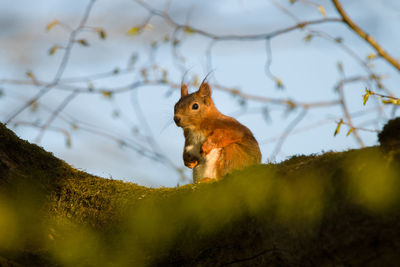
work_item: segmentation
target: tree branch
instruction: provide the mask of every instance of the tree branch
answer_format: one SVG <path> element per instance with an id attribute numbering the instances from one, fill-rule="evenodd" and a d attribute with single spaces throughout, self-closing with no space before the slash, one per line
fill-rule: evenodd
<path id="1" fill-rule="evenodd" d="M 364 31 L 356 24 L 355 24 L 347 14 L 343 8 L 339 0 L 332 0 L 333 3 L 338 12 L 341 16 L 343 19 L 344 23 L 348 25 L 349 28 L 361 37 L 366 41 L 375 49 L 378 54 L 394 67 L 399 71 L 400 71 L 400 63 L 388 53 L 385 50 L 375 39 Z"/>
<path id="2" fill-rule="evenodd" d="M 22 106 L 18 108 L 15 112 L 11 114 L 4 124 L 10 123 L 13 119 L 30 106 L 36 102 L 53 88 L 58 84 L 63 74 L 68 63 L 70 57 L 71 51 L 74 45 L 78 34 L 84 27 L 88 19 L 93 6 L 96 0 L 90 0 L 90 1 L 79 24 L 77 28 L 70 33 L 67 45 L 63 56 L 60 64 L 54 77 L 52 82 L 43 87 L 38 93 Z"/>

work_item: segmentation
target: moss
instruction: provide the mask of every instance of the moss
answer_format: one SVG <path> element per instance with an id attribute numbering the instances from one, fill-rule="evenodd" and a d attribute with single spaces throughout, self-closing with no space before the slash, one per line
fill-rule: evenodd
<path id="1" fill-rule="evenodd" d="M 382 148 L 387 151 L 393 150 L 397 149 L 398 151 L 400 148 L 400 118 L 396 118 L 391 120 L 384 126 L 384 127 L 382 131 L 378 134 L 378 139 Z"/>
<path id="2" fill-rule="evenodd" d="M 307 156 L 295 156 L 282 163 L 254 166 L 242 172 L 236 172 L 215 183 L 183 186 L 176 188 L 148 188 L 131 183 L 97 177 L 74 169 L 41 148 L 21 140 L 5 127 L 0 125 L 0 230 L 0 265 L 97 266 L 141 266 L 145 265 L 168 266 L 218 266 L 222 265 L 261 266 L 334 266 L 339 265 L 394 266 L 400 262 L 400 256 L 395 252 L 400 250 L 400 200 L 399 165 L 389 160 L 389 156 L 377 147 Z"/>

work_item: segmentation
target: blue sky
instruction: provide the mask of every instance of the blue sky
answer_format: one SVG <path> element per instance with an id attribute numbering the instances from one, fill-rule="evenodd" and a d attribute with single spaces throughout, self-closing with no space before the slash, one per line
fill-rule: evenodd
<path id="1" fill-rule="evenodd" d="M 225 86 L 238 88 L 249 94 L 308 102 L 336 99 L 337 95 L 333 89 L 340 77 L 337 67 L 338 60 L 343 63 L 346 76 L 366 75 L 358 63 L 335 44 L 315 36 L 309 43 L 303 42 L 307 32 L 298 31 L 271 39 L 272 59 L 271 71 L 284 82 L 285 90 L 277 89 L 275 82 L 265 75 L 264 68 L 266 60 L 265 41 L 251 42 L 237 41 L 217 43 L 213 48 L 212 61 L 214 70 L 210 80 Z M 46 24 L 56 19 L 72 26 L 77 24 L 88 1 L 22 1 L 1 0 L 0 12 L 0 79 L 26 80 L 25 71 L 32 71 L 40 80 L 51 81 L 62 56 L 61 50 L 52 57 L 47 54 L 53 44 L 64 44 L 69 34 L 57 26 L 49 32 L 45 31 Z M 140 79 L 139 69 L 149 65 L 149 44 L 162 38 L 173 31 L 159 18 L 150 20 L 151 28 L 136 36 L 127 36 L 127 30 L 140 24 L 146 16 L 145 10 L 132 1 L 125 0 L 111 1 L 97 0 L 87 25 L 104 28 L 108 36 L 106 40 L 101 40 L 93 32 L 85 32 L 80 36 L 89 42 L 89 47 L 76 46 L 72 51 L 69 63 L 63 77 L 85 76 L 125 67 L 132 54 L 138 54 L 137 71 L 129 74 L 92 82 L 96 88 L 114 88 Z M 144 134 L 150 134 L 133 107 L 132 99 L 138 102 L 151 132 L 161 152 L 175 165 L 183 168 L 182 153 L 184 138 L 181 130 L 172 123 L 173 106 L 179 97 L 177 90 L 166 96 L 169 89 L 164 86 L 146 86 L 136 91 L 115 95 L 111 100 L 98 95 L 82 94 L 75 98 L 65 109 L 62 114 L 84 122 L 122 139 L 138 139 L 132 133 L 135 129 Z M 80 130 L 74 130 L 61 119 L 56 119 L 52 125 L 70 131 L 72 135 L 72 147 L 66 147 L 65 137 L 58 132 L 47 131 L 40 145 L 76 167 L 104 177 L 111 177 L 150 186 L 172 186 L 189 182 L 180 180 L 176 172 L 164 165 L 142 157 L 128 148 L 121 148 L 117 141 Z M 225 1 L 171 1 L 170 14 L 176 21 L 217 34 L 248 34 L 265 33 L 295 24 L 269 1 Z M 275 160 L 280 161 L 293 155 L 345 150 L 358 147 L 352 136 L 346 137 L 346 126 L 338 136 L 333 137 L 336 123 L 343 115 L 340 107 L 311 109 L 306 118 L 294 128 L 294 133 L 287 138 Z M 245 111 L 236 98 L 214 89 L 213 97 L 218 108 L 224 113 L 233 116 L 251 129 L 259 142 L 263 155 L 263 162 L 268 162 L 276 144 L 276 140 L 290 123 L 298 115 L 298 111 L 288 113 L 280 106 L 248 101 Z M 395 57 L 399 57 L 400 4 L 396 1 L 346 1 L 344 6 L 358 24 L 373 36 Z M 390 115 L 390 110 L 383 112 L 387 115 L 377 121 L 377 112 L 369 112 L 375 106 L 373 99 L 363 107 L 362 100 L 365 84 L 357 83 L 345 87 L 346 101 L 351 112 L 366 113 L 361 117 L 355 119 L 355 124 L 370 129 L 379 129 Z M 204 77 L 207 73 L 207 61 L 205 55 L 209 40 L 198 35 L 186 35 L 180 50 L 185 59 L 184 65 L 191 70 L 189 76 Z M 2 83 L 1 87 L 4 93 L 0 100 L 0 120 L 4 122 L 11 112 L 28 100 L 38 89 L 33 86 L 18 86 Z M 55 89 L 40 100 L 38 110 L 34 112 L 28 110 L 17 117 L 14 122 L 43 122 L 49 115 L 46 109 L 55 110 L 69 93 Z M 344 26 L 336 23 L 327 24 L 311 27 L 343 39 L 343 42 L 357 53 L 364 60 L 373 50 Z M 155 62 L 161 67 L 167 69 L 171 81 L 179 83 L 181 75 L 172 58 L 170 46 L 163 45 L 158 50 Z M 303 20 L 320 19 L 321 15 L 316 7 L 300 3 L 289 5 L 282 1 L 283 5 Z M 394 92 L 398 91 L 399 74 L 381 60 L 374 60 L 375 70 L 386 75 L 385 85 Z M 34 142 L 38 132 L 36 128 L 20 126 L 11 126 L 21 138 Z M 376 145 L 376 133 L 360 132 L 366 145 Z M 338 17 L 329 1 L 318 1 L 324 6 L 328 17 Z M 148 1 L 154 8 L 162 9 L 164 1 Z M 267 122 L 260 111 L 266 109 L 270 118 Z M 87 86 L 87 82 L 80 82 L 74 86 Z M 190 177 L 190 170 L 186 169 L 186 175 Z"/>

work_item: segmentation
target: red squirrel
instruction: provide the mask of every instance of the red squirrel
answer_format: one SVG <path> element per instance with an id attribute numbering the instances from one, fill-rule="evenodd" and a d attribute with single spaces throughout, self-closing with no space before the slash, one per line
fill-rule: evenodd
<path id="1" fill-rule="evenodd" d="M 259 164 L 261 161 L 261 153 L 258 144 L 251 131 L 246 127 L 233 118 L 225 115 L 218 111 L 213 102 L 211 95 L 212 91 L 208 83 L 203 81 L 198 91 L 188 94 L 188 87 L 184 84 L 181 85 L 181 96 L 174 108 L 174 120 L 177 126 L 183 128 L 185 140 L 183 155 L 184 164 L 193 170 L 193 183 L 217 180 L 234 170 L 238 170 L 250 165 Z"/>

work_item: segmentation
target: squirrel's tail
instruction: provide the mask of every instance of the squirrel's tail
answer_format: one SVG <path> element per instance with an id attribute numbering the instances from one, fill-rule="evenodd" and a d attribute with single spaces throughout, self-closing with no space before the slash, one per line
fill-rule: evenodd
<path id="1" fill-rule="evenodd" d="M 232 143 L 222 149 L 217 172 L 218 178 L 220 178 L 234 170 L 239 170 L 249 166 L 261 163 L 261 153 L 259 149 L 258 144 L 247 144 L 249 145 L 238 143 Z"/>

